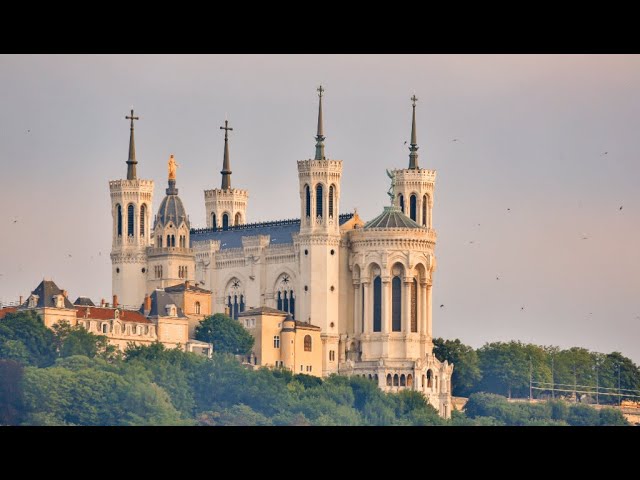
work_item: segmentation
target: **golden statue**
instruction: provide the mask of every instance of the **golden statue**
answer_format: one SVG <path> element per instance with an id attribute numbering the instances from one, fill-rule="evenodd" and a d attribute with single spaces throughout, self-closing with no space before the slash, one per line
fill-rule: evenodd
<path id="1" fill-rule="evenodd" d="M 168 176 L 169 180 L 175 180 L 176 178 L 176 168 L 180 166 L 177 164 L 174 158 L 174 156 L 172 153 L 168 162 Z"/>

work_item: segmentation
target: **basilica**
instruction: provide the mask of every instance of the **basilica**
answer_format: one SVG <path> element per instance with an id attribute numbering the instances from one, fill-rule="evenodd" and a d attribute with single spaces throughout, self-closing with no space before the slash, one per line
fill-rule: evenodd
<path id="1" fill-rule="evenodd" d="M 134 135 L 134 111 L 126 117 L 130 122 L 130 139 L 126 178 L 109 181 L 112 221 L 112 294 L 121 304 L 137 310 L 170 289 L 197 290 L 198 295 L 180 305 L 181 311 L 192 312 L 197 319 L 208 313 L 225 313 L 242 323 L 256 338 L 256 350 L 246 362 L 258 365 L 291 368 L 294 372 L 325 376 L 332 374 L 365 376 L 387 391 L 410 389 L 421 392 L 443 417 L 451 416 L 451 364 L 440 362 L 433 354 L 432 331 L 432 287 L 436 263 L 435 250 L 436 236 L 432 221 L 436 172 L 419 167 L 416 122 L 416 96 L 412 97 L 412 120 L 408 167 L 386 171 L 391 179 L 390 204 L 376 217 L 365 222 L 357 213 L 340 213 L 343 161 L 325 158 L 322 100 L 324 91 L 320 86 L 315 157 L 297 161 L 300 218 L 247 224 L 249 191 L 232 186 L 228 121 L 224 126 L 224 147 L 220 188 L 205 189 L 206 228 L 194 229 L 179 194 L 174 156 L 169 157 L 168 180 L 164 198 L 156 211 L 152 206 L 154 181 L 138 177 Z M 189 325 L 189 338 L 196 326 Z"/>

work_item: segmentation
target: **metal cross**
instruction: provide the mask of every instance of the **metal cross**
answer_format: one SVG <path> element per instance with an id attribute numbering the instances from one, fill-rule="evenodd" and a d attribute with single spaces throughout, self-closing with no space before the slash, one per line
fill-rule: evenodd
<path id="1" fill-rule="evenodd" d="M 322 95 L 325 90 L 323 89 L 322 85 L 320 85 L 317 90 L 319 93 L 319 95 L 320 99 L 323 95 Z"/>
<path id="2" fill-rule="evenodd" d="M 131 121 L 131 125 L 130 127 L 133 131 L 134 125 L 134 120 L 139 120 L 139 118 L 138 116 L 134 116 L 134 111 L 135 110 L 131 109 L 131 115 L 129 116 L 125 116 L 125 119 L 130 119 Z"/>
<path id="3" fill-rule="evenodd" d="M 417 103 L 418 99 L 415 95 L 414 93 L 413 96 L 411 98 L 412 102 L 412 106 L 415 107 L 416 105 L 416 101 Z"/>
<path id="4" fill-rule="evenodd" d="M 222 126 L 219 128 L 225 130 L 225 141 L 227 138 L 228 131 L 233 130 L 233 128 L 229 127 L 228 126 L 228 120 L 225 120 L 225 125 L 223 128 Z"/>

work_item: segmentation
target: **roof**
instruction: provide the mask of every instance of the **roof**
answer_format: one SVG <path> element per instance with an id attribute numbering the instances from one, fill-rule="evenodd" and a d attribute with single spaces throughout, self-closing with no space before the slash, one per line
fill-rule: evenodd
<path id="1" fill-rule="evenodd" d="M 79 297 L 75 300 L 74 305 L 79 306 L 77 305 L 88 306 L 95 306 L 95 305 L 89 297 Z"/>
<path id="2" fill-rule="evenodd" d="M 151 310 L 148 316 L 151 317 L 155 316 L 166 317 L 166 306 L 172 304 L 176 305 L 177 309 L 177 317 L 182 318 L 186 318 L 182 308 L 178 307 L 178 303 L 170 293 L 164 291 L 164 290 L 157 289 L 151 293 Z"/>
<path id="3" fill-rule="evenodd" d="M 402 212 L 399 207 L 393 206 L 384 207 L 384 212 L 364 225 L 364 229 L 377 228 L 422 228 L 422 227 Z"/>
<path id="4" fill-rule="evenodd" d="M 314 330 L 320 331 L 321 329 L 319 326 L 313 325 L 309 323 L 303 322 L 296 320 L 295 323 L 296 328 L 300 328 Z"/>
<path id="5" fill-rule="evenodd" d="M 184 220 L 188 229 L 190 225 L 186 212 L 182 202 L 182 201 L 178 195 L 178 190 L 175 186 L 175 180 L 169 180 L 169 187 L 166 191 L 167 194 L 162 201 L 155 219 L 154 230 L 158 224 L 167 225 L 170 221 L 177 227 L 181 225 Z"/>
<path id="6" fill-rule="evenodd" d="M 189 283 L 188 288 L 185 281 L 184 283 L 179 284 L 164 288 L 165 292 L 174 293 L 184 292 L 186 290 L 193 292 L 196 292 L 209 294 L 213 293 L 211 291 L 199 287 L 190 282 Z"/>
<path id="7" fill-rule="evenodd" d="M 270 235 L 270 245 L 289 244 L 293 244 L 293 234 L 300 232 L 300 219 L 283 220 L 252 223 L 234 226 L 229 226 L 227 230 L 209 228 L 197 229 L 191 229 L 190 234 L 191 243 L 200 241 L 219 240 L 221 250 L 242 247 L 242 237 L 262 235 Z M 351 213 L 339 215 L 339 224 L 341 225 L 349 220 L 354 215 Z"/>
<path id="8" fill-rule="evenodd" d="M 354 211 L 352 218 L 345 222 L 340 225 L 340 231 L 345 231 L 364 227 L 365 223 L 358 215 L 357 211 Z"/>
<path id="9" fill-rule="evenodd" d="M 55 308 L 56 306 L 53 300 L 53 296 L 58 295 L 62 295 L 63 291 L 52 281 L 43 280 L 31 293 L 39 296 L 36 308 Z M 74 309 L 74 305 L 65 296 L 64 301 L 64 308 Z"/>
<path id="10" fill-rule="evenodd" d="M 272 315 L 278 315 L 285 316 L 289 313 L 282 311 L 278 310 L 274 308 L 265 306 L 261 306 L 261 307 L 250 309 L 239 313 L 238 316 L 249 316 L 265 314 Z"/>
<path id="11" fill-rule="evenodd" d="M 146 324 L 153 323 L 138 311 L 126 310 L 118 308 L 104 307 L 76 306 L 76 317 L 80 319 L 84 318 L 100 320 L 110 320 L 115 319 L 115 310 L 120 310 L 119 319 L 126 322 L 144 323 Z"/>
<path id="12" fill-rule="evenodd" d="M 7 307 L 3 308 L 0 308 L 0 319 L 3 319 L 7 314 L 14 313 L 17 311 L 17 307 Z"/>

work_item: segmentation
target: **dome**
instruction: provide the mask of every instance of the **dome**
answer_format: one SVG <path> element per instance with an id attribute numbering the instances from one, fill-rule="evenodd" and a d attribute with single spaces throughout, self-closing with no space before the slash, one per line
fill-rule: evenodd
<path id="1" fill-rule="evenodd" d="M 190 228 L 189 222 L 186 211 L 180 198 L 178 195 L 178 190 L 175 186 L 175 180 L 169 180 L 169 187 L 166 191 L 167 195 L 161 202 L 156 218 L 156 225 L 159 223 L 166 226 L 170 221 L 178 228 L 181 224 L 183 220 L 186 224 L 187 228 Z"/>
<path id="2" fill-rule="evenodd" d="M 364 229 L 379 228 L 409 228 L 418 229 L 423 228 L 418 224 L 402 212 L 399 207 L 393 206 L 384 207 L 384 212 L 364 225 Z"/>

